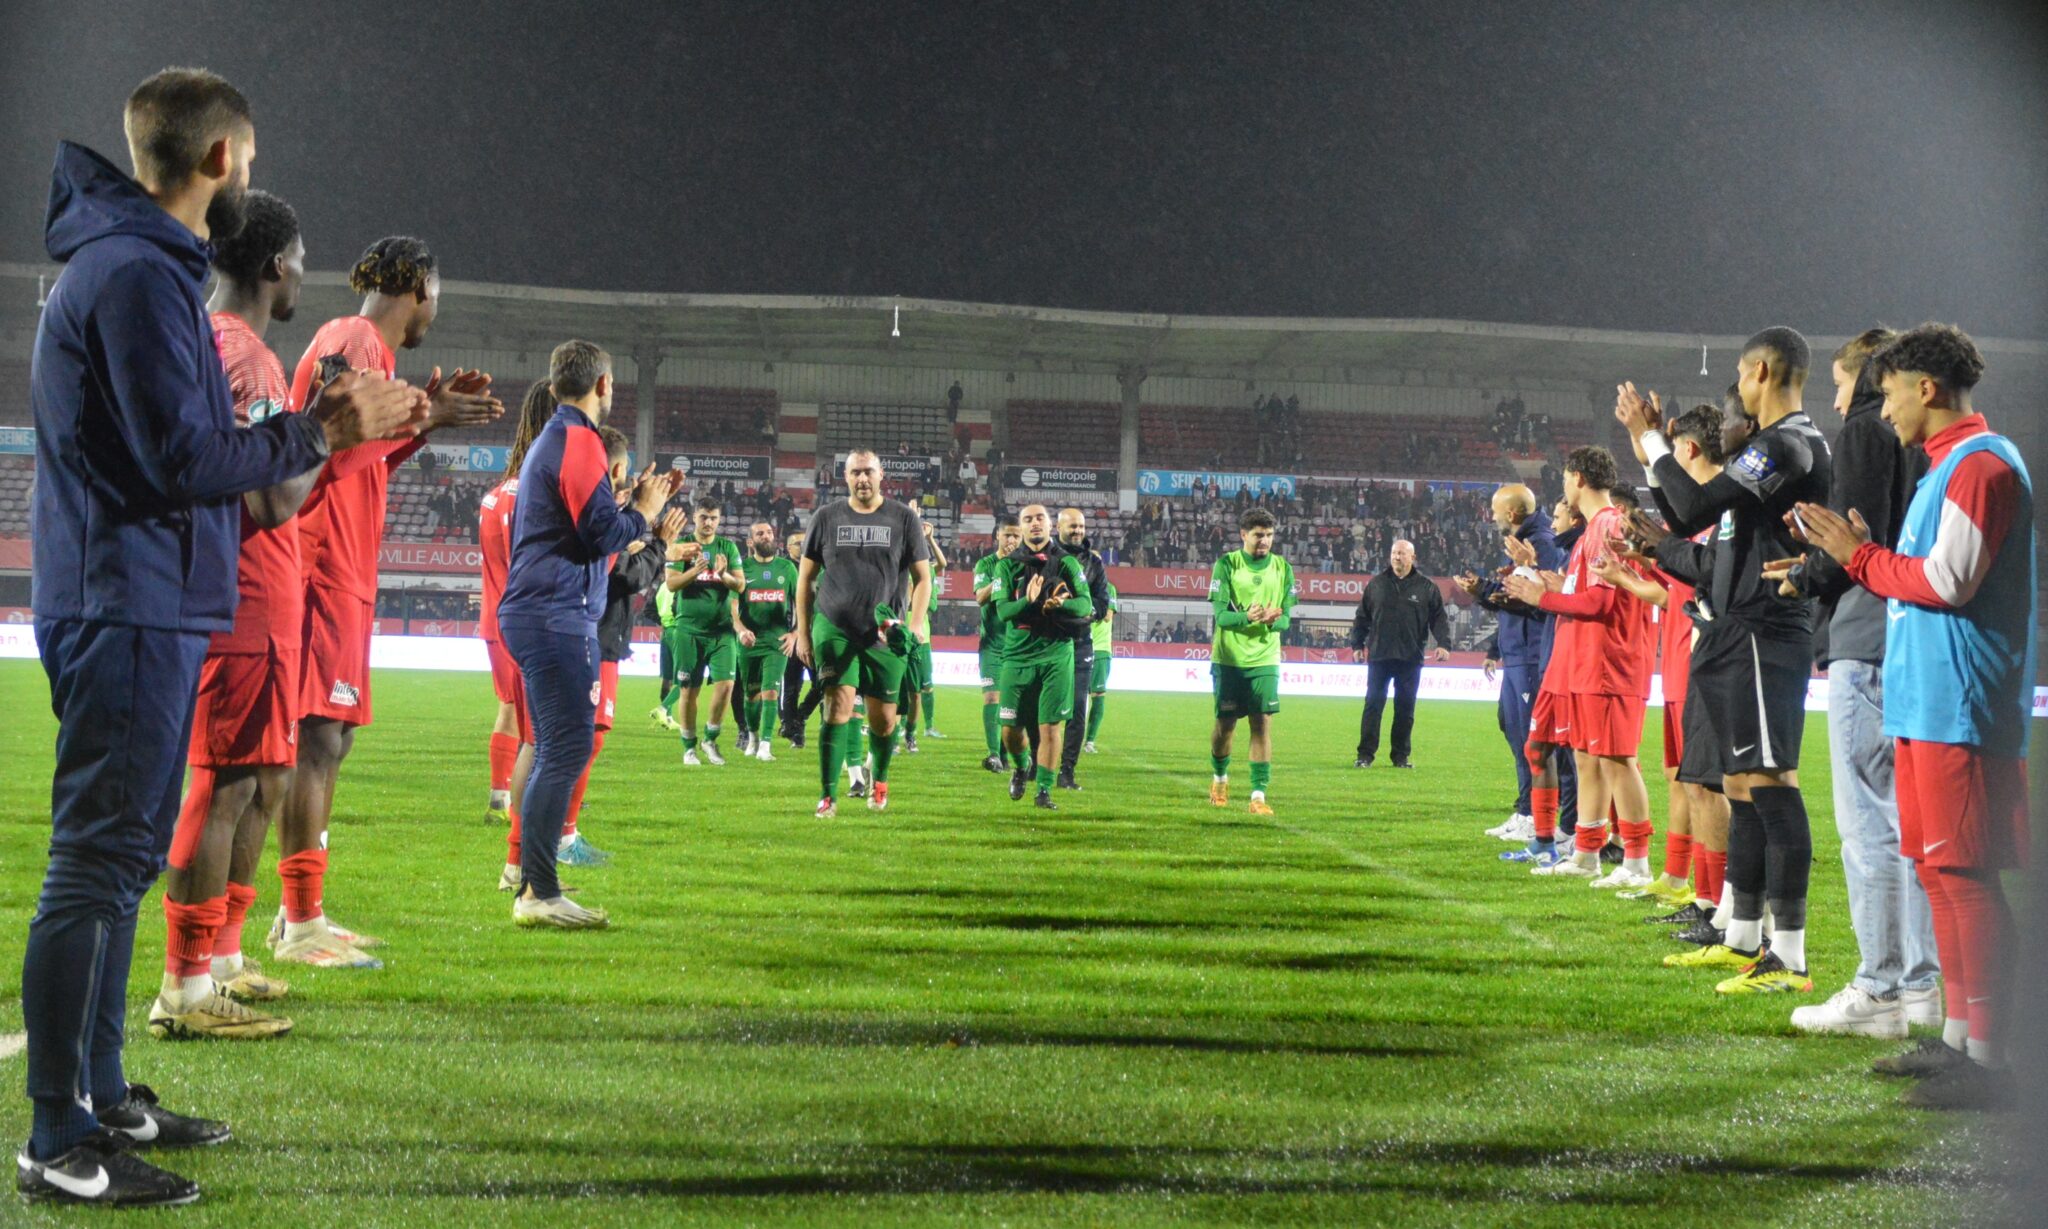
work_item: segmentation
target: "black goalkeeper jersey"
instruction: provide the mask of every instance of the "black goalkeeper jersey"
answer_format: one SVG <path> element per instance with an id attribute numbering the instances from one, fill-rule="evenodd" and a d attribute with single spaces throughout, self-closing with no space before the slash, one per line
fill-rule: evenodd
<path id="1" fill-rule="evenodd" d="M 1711 526 L 1711 571 L 1707 588 L 1708 606 L 1715 618 L 1727 618 L 1758 633 L 1780 638 L 1811 636 L 1813 601 L 1780 596 L 1777 583 L 1763 579 L 1762 568 L 1769 561 L 1802 556 L 1805 550 L 1783 520 L 1796 502 L 1826 504 L 1831 484 L 1831 456 L 1825 438 L 1804 412 L 1796 412 L 1760 431 L 1720 474 L 1704 485 L 1692 481 L 1672 455 L 1660 456 L 1650 470 L 1653 495 L 1678 542 Z"/>

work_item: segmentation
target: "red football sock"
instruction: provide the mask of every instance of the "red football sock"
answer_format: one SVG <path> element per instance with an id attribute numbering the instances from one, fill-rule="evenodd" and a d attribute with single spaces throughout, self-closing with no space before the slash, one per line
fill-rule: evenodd
<path id="1" fill-rule="evenodd" d="M 1587 824 L 1583 819 L 1575 831 L 1575 848 L 1579 853 L 1597 853 L 1607 842 L 1607 824 Z"/>
<path id="2" fill-rule="evenodd" d="M 219 897 L 197 904 L 179 904 L 166 895 L 163 904 L 167 924 L 165 968 L 167 972 L 177 977 L 196 977 L 209 973 L 216 935 L 225 917 L 226 907 L 225 897 Z"/>
<path id="3" fill-rule="evenodd" d="M 1618 821 L 1623 848 L 1624 857 L 1630 859 L 1647 859 L 1652 838 L 1654 833 L 1652 820 L 1636 821 Z"/>
<path id="4" fill-rule="evenodd" d="M 258 894 L 253 886 L 230 882 L 226 885 L 224 918 L 216 934 L 212 955 L 216 957 L 234 956 L 240 953 L 242 932 L 246 916 Z"/>
<path id="5" fill-rule="evenodd" d="M 1694 861 L 1696 873 L 1695 893 L 1707 905 L 1717 905 L 1721 895 L 1727 859 L 1727 852 L 1707 849 L 1702 845 L 1694 845 Z"/>
<path id="6" fill-rule="evenodd" d="M 1557 789 L 1531 788 L 1531 798 L 1535 836 L 1543 840 L 1554 840 L 1559 806 Z"/>
<path id="7" fill-rule="evenodd" d="M 1691 835 L 1666 831 L 1663 873 L 1668 879 L 1683 880 L 1688 877 L 1691 867 L 1693 846 Z"/>
<path id="8" fill-rule="evenodd" d="M 509 789 L 519 746 L 517 735 L 494 733 L 490 736 L 489 753 L 491 791 L 504 791 Z"/>
<path id="9" fill-rule="evenodd" d="M 189 868 L 197 851 L 214 794 L 215 776 L 212 768 L 194 765 L 190 769 L 190 783 L 176 820 L 167 865 L 181 870 Z"/>
<path id="10" fill-rule="evenodd" d="M 1915 861 L 1916 874 L 1928 897 L 1938 956 L 1944 983 L 1943 996 L 1947 1019 L 1971 1020 L 1969 970 L 1964 960 L 1958 932 L 1956 912 L 1946 889 L 1945 876 L 1923 862 Z"/>
<path id="11" fill-rule="evenodd" d="M 515 793 L 509 808 L 509 828 L 507 838 L 507 865 L 517 865 L 521 863 L 522 816 L 520 799 Z"/>
<path id="12" fill-rule="evenodd" d="M 1969 1040 L 1980 1044 L 1994 1041 L 1998 1012 L 2003 1009 L 2007 983 L 2006 957 L 2010 950 L 2011 920 L 1997 872 L 1967 868 L 1939 868 L 1938 875 L 1952 915 L 1958 959 L 1968 991 L 1965 1000 L 1969 1024 Z M 1951 967 L 1944 959 L 1944 974 Z M 1956 993 L 1951 982 L 1950 995 Z"/>
<path id="13" fill-rule="evenodd" d="M 591 772 L 603 746 L 608 730 L 597 730 L 594 735 L 593 744 L 589 759 L 572 792 L 568 812 L 563 831 L 564 840 L 576 835 L 578 819 Z"/>
<path id="14" fill-rule="evenodd" d="M 325 849 L 311 849 L 282 858 L 277 866 L 287 922 L 305 923 L 321 916 L 325 874 L 329 857 Z"/>

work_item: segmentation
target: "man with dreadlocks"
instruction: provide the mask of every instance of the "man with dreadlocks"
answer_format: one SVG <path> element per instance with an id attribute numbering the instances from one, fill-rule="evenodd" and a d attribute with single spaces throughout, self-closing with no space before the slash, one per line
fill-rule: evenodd
<path id="1" fill-rule="evenodd" d="M 280 830 L 282 909 L 270 933 L 276 959 L 328 967 L 379 967 L 362 949 L 376 942 L 329 924 L 321 907 L 328 856 L 327 828 L 339 766 L 352 746 L 354 731 L 370 722 L 369 645 L 390 472 L 419 449 L 429 430 L 489 423 L 503 412 L 486 372 L 459 370 L 444 380 L 437 367 L 425 385 L 431 406 L 419 436 L 402 444 L 372 443 L 337 454 L 325 470 L 299 519 L 306 592 L 299 750 Z M 350 274 L 350 289 L 364 296 L 359 314 L 329 321 L 318 330 L 293 373 L 288 408 L 300 411 L 315 388 L 337 371 L 366 369 L 393 375 L 396 350 L 418 347 L 436 317 L 440 280 L 433 254 L 417 237 L 397 236 L 379 240 L 357 261 Z"/>
<path id="2" fill-rule="evenodd" d="M 482 571 L 480 633 L 485 642 L 498 708 L 489 744 L 490 787 L 488 821 L 510 823 L 518 793 L 514 790 L 515 774 L 522 779 L 531 762 L 532 738 L 520 671 L 499 638 L 497 614 L 509 564 L 510 530 L 516 508 L 519 468 L 534 438 L 552 415 L 555 401 L 547 380 L 534 380 L 523 402 L 508 455 L 505 479 L 489 490 L 480 502 L 478 535 Z"/>

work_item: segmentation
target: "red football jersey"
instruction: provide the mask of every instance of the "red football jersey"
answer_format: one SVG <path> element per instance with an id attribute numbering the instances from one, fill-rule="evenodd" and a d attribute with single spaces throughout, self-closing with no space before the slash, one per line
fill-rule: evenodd
<path id="1" fill-rule="evenodd" d="M 482 592 L 480 634 L 484 640 L 498 640 L 497 610 L 504 588 L 509 561 L 512 521 L 516 507 L 518 480 L 516 473 L 491 489 L 481 501 L 479 511 L 479 541 L 482 559 Z"/>
<path id="2" fill-rule="evenodd" d="M 296 652 L 302 636 L 304 588 L 300 568 L 299 531 L 294 519 L 273 530 L 259 527 L 244 505 L 242 513 L 238 571 L 238 599 L 232 631 L 214 633 L 209 642 L 210 654 L 263 653 L 278 645 Z M 241 318 L 225 311 L 212 314 L 217 348 L 230 385 L 237 424 L 246 427 L 284 410 L 289 390 L 280 360 Z"/>
<path id="3" fill-rule="evenodd" d="M 1693 587 L 1661 571 L 1659 576 L 1668 594 L 1666 607 L 1662 613 L 1661 659 L 1660 666 L 1665 704 L 1672 708 L 1682 708 L 1689 685 L 1693 624 L 1683 607 L 1695 596 Z M 1691 539 L 1696 543 L 1704 543 L 1714 531 L 1710 528 Z"/>
<path id="4" fill-rule="evenodd" d="M 1657 638 L 1651 618 L 1654 608 L 1623 591 L 1615 590 L 1607 612 L 1600 618 L 1584 618 L 1561 614 L 1556 651 L 1568 654 L 1563 690 L 1573 694 L 1602 694 L 1647 697 Z M 1594 575 L 1592 566 L 1608 552 L 1610 539 L 1620 536 L 1624 516 L 1619 508 L 1609 507 L 1596 512 L 1568 558 L 1562 592 L 1567 595 L 1588 592 L 1597 587 L 1613 589 Z"/>
<path id="5" fill-rule="evenodd" d="M 303 568 L 308 583 L 338 589 L 372 603 L 376 597 L 378 556 L 386 517 L 389 470 L 413 454 L 424 441 L 419 437 L 404 442 L 368 442 L 334 456 L 299 518 Z M 359 315 L 330 320 L 317 331 L 295 370 L 290 391 L 290 410 L 303 410 L 322 357 L 341 355 L 351 369 L 377 370 L 388 376 L 395 374 L 395 356 L 371 321 Z"/>

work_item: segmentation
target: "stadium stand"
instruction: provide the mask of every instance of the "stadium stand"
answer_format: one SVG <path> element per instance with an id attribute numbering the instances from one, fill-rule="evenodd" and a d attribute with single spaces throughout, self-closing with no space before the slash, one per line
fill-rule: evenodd
<path id="1" fill-rule="evenodd" d="M 1120 427 L 1122 408 L 1118 403 L 1013 399 L 1007 402 L 1010 455 L 1037 464 L 1059 464 L 1081 466 L 1114 466 L 1120 459 Z"/>
<path id="2" fill-rule="evenodd" d="M 28 535 L 30 518 L 29 507 L 30 493 L 34 478 L 35 464 L 33 456 L 0 456 L 0 536 L 24 537 Z"/>

